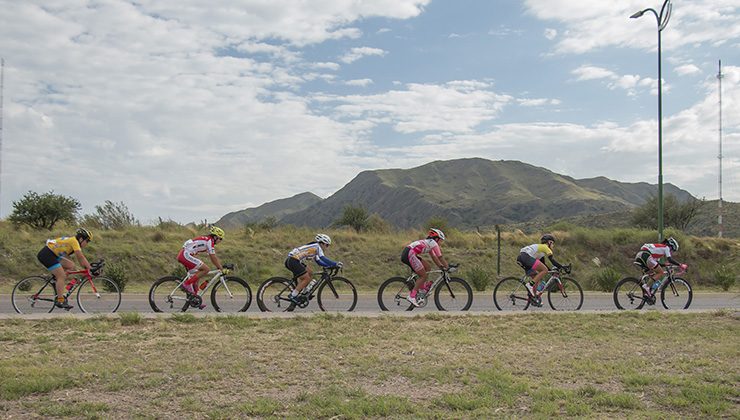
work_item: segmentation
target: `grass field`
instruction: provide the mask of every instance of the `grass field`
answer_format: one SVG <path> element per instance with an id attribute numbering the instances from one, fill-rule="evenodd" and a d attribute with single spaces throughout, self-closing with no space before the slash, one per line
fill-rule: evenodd
<path id="1" fill-rule="evenodd" d="M 4 350 L 0 356 L 0 416 L 7 417 L 54 416 L 84 418 L 242 418 L 247 417 L 360 418 L 364 417 L 435 418 L 550 417 L 554 415 L 600 417 L 740 417 L 740 324 L 737 313 L 683 314 L 645 312 L 612 314 L 566 314 L 452 317 L 435 314 L 412 318 L 387 317 L 367 318 L 322 315 L 282 319 L 255 319 L 243 317 L 194 318 L 191 314 L 163 319 L 144 319 L 137 313 L 120 313 L 120 318 L 80 320 L 66 317 L 48 321 L 14 320 L 0 321 L 0 338 Z"/>

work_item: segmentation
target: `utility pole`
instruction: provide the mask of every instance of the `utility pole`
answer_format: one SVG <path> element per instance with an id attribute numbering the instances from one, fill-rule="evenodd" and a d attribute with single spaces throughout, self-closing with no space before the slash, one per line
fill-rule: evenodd
<path id="1" fill-rule="evenodd" d="M 1 192 L 2 178 L 2 151 L 3 129 L 3 103 L 4 81 L 4 58 L 0 58 L 0 221 L 2 218 L 2 196 Z"/>
<path id="2" fill-rule="evenodd" d="M 719 174 L 718 179 L 719 193 L 718 216 L 718 237 L 722 238 L 723 234 L 722 205 L 722 155 L 722 83 L 721 83 L 723 76 L 721 70 L 721 60 L 719 60 L 719 67 L 717 76 L 719 92 L 719 131 L 718 129 L 719 137 L 719 152 L 718 156 L 719 164 Z"/>

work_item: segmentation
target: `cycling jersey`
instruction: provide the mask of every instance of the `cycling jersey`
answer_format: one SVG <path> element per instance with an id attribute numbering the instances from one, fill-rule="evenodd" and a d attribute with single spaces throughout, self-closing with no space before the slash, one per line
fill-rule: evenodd
<path id="1" fill-rule="evenodd" d="M 525 253 L 527 254 L 536 260 L 538 260 L 546 256 L 551 257 L 553 254 L 552 250 L 545 244 L 532 244 L 521 249 L 519 253 Z"/>
<path id="2" fill-rule="evenodd" d="M 406 246 L 410 249 L 409 254 L 417 255 L 428 254 L 433 255 L 439 257 L 442 255 L 441 249 L 439 245 L 435 239 L 422 239 L 410 243 L 410 244 Z"/>
<path id="3" fill-rule="evenodd" d="M 295 248 L 289 252 L 288 256 L 301 262 L 302 263 L 308 259 L 313 259 L 320 265 L 326 267 L 331 267 L 336 265 L 336 263 L 325 256 L 321 248 L 320 244 L 316 242 L 314 242 Z"/>
<path id="4" fill-rule="evenodd" d="M 201 236 L 191 239 L 187 240 L 183 245 L 184 254 L 185 253 L 193 255 L 203 252 L 210 254 L 215 254 L 216 252 L 214 246 L 214 239 L 210 236 Z"/>
<path id="5" fill-rule="evenodd" d="M 660 243 L 655 244 L 651 243 L 642 244 L 641 251 L 645 251 L 650 252 L 651 256 L 656 259 L 661 259 L 659 258 L 666 257 L 667 259 L 671 258 L 670 246 L 669 248 L 668 245 Z"/>
<path id="6" fill-rule="evenodd" d="M 49 239 L 46 241 L 46 245 L 55 255 L 59 257 L 63 257 L 71 255 L 77 251 L 82 251 L 78 241 L 76 237 L 65 237 L 67 236 L 53 239 Z"/>

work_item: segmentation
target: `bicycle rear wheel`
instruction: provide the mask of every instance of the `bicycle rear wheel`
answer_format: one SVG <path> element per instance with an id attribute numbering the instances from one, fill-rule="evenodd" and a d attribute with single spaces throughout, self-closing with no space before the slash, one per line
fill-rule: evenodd
<path id="1" fill-rule="evenodd" d="M 252 301 L 252 292 L 247 282 L 241 278 L 229 276 L 219 279 L 214 286 L 211 292 L 211 302 L 216 312 L 246 312 Z"/>
<path id="2" fill-rule="evenodd" d="M 556 283 L 550 286 L 547 294 L 549 304 L 552 309 L 558 311 L 573 311 L 581 309 L 584 299 L 584 295 L 580 284 L 571 278 L 561 278 L 560 283 Z"/>
<path id="3" fill-rule="evenodd" d="M 15 311 L 20 314 L 44 313 L 48 313 L 54 310 L 54 305 L 56 294 L 53 284 L 45 278 L 40 276 L 33 276 L 21 280 L 15 285 L 12 291 L 12 304 Z"/>
<path id="4" fill-rule="evenodd" d="M 692 289 L 689 283 L 684 279 L 675 277 L 672 282 L 667 280 L 661 289 L 661 302 L 665 309 L 688 309 L 692 301 L 693 295 Z"/>
<path id="5" fill-rule="evenodd" d="M 530 304 L 529 294 L 524 284 L 519 278 L 513 277 L 507 277 L 498 282 L 493 291 L 493 298 L 494 304 L 499 311 L 515 311 L 526 310 Z"/>
<path id="6" fill-rule="evenodd" d="M 278 312 L 291 311 L 295 308 L 295 304 L 290 301 L 289 297 L 293 287 L 292 282 L 285 278 L 276 277 L 266 280 L 260 287 L 257 296 L 258 305 L 263 312 Z"/>
<path id="7" fill-rule="evenodd" d="M 117 284 L 113 280 L 103 277 L 96 277 L 91 280 L 86 278 L 79 287 L 76 296 L 77 304 L 81 311 L 85 313 L 113 313 L 119 308 L 121 301 L 121 293 Z"/>
<path id="8" fill-rule="evenodd" d="M 326 311 L 335 311 L 340 312 L 353 311 L 357 303 L 357 292 L 354 286 L 348 279 L 341 277 L 334 277 L 322 283 L 317 294 L 317 301 L 321 310 Z"/>
<path id="9" fill-rule="evenodd" d="M 406 298 L 413 287 L 413 284 L 408 284 L 407 279 L 400 277 L 392 277 L 381 284 L 377 297 L 379 306 L 382 311 L 410 311 L 414 309 L 414 307 Z"/>
<path id="10" fill-rule="evenodd" d="M 166 276 L 155 281 L 151 287 L 148 295 L 150 305 L 155 312 L 183 312 L 187 309 L 189 305 L 186 292 L 179 287 L 182 280 L 173 276 Z"/>
<path id="11" fill-rule="evenodd" d="M 616 306 L 619 310 L 629 309 L 633 309 L 637 310 L 642 308 L 648 298 L 642 288 L 639 279 L 629 277 L 621 280 L 616 284 L 613 294 L 613 299 Z"/>
<path id="12" fill-rule="evenodd" d="M 472 304 L 473 298 L 472 290 L 469 284 L 461 278 L 451 277 L 447 283 L 441 282 L 437 287 L 434 294 L 435 304 L 440 311 L 467 311 Z"/>

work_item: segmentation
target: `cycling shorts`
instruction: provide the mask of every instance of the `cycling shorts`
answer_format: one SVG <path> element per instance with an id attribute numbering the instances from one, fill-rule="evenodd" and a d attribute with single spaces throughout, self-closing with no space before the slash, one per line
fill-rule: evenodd
<path id="1" fill-rule="evenodd" d="M 37 256 L 38 260 L 50 271 L 51 271 L 61 266 L 61 257 L 57 256 L 50 248 L 45 246 L 39 252 Z"/>
<path id="2" fill-rule="evenodd" d="M 285 262 L 285 267 L 293 273 L 294 279 L 303 275 L 307 272 L 307 266 L 297 259 L 292 257 L 288 257 Z"/>
<path id="3" fill-rule="evenodd" d="M 651 252 L 647 251 L 639 251 L 635 257 L 635 261 L 646 267 L 651 270 L 658 266 L 659 262 L 652 256 Z"/>
<path id="4" fill-rule="evenodd" d="M 401 255 L 401 261 L 405 264 L 409 266 L 414 272 L 419 273 L 424 270 L 424 266 L 420 258 L 416 254 L 412 252 L 410 247 L 405 247 Z"/>
<path id="5" fill-rule="evenodd" d="M 536 274 L 536 268 L 539 264 L 543 264 L 540 260 L 536 259 L 527 253 L 522 251 L 517 258 L 517 261 L 522 268 L 524 269 L 526 274 L 530 276 Z"/>
<path id="6" fill-rule="evenodd" d="M 203 263 L 202 261 L 191 254 L 186 252 L 184 248 L 180 250 L 177 260 L 190 272 L 200 267 Z"/>

